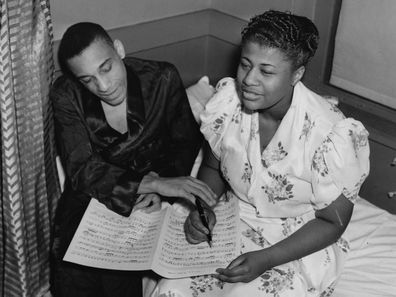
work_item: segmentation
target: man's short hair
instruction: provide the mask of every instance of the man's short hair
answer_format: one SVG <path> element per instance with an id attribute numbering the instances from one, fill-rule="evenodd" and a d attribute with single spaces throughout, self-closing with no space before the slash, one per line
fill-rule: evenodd
<path id="1" fill-rule="evenodd" d="M 109 35 L 103 27 L 98 24 L 89 22 L 81 22 L 73 25 L 68 28 L 61 39 L 60 44 L 58 50 L 58 61 L 60 66 L 63 73 L 70 75 L 71 73 L 67 63 L 68 60 L 80 54 L 84 50 L 93 42 L 96 40 L 101 39 L 113 47 L 113 41 Z"/>

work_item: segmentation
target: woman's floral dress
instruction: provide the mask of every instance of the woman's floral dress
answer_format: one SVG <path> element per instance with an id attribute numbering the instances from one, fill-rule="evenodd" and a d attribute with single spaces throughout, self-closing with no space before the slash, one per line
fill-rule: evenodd
<path id="1" fill-rule="evenodd" d="M 261 154 L 258 127 L 258 114 L 245 112 L 237 96 L 234 79 L 226 78 L 218 83 L 214 97 L 209 101 L 204 112 L 201 116 L 202 123 L 201 130 L 209 143 L 215 156 L 221 161 L 221 171 L 231 188 L 227 195 L 238 197 L 240 208 L 242 253 L 268 247 L 290 235 L 314 217 L 314 211 L 325 207 L 342 194 L 352 202 L 356 202 L 359 190 L 369 171 L 369 156 L 368 133 L 360 122 L 344 116 L 337 108 L 322 97 L 309 90 L 300 81 L 295 87 L 291 106 L 282 120 L 278 129 L 269 144 Z M 347 238 L 342 237 L 334 244 L 309 256 L 270 269 L 254 280 L 248 283 L 223 283 L 210 276 L 203 276 L 174 280 L 160 280 L 154 295 L 167 296 L 236 296 L 261 296 L 281 297 L 286 296 L 330 296 L 342 269 L 349 249 Z"/>

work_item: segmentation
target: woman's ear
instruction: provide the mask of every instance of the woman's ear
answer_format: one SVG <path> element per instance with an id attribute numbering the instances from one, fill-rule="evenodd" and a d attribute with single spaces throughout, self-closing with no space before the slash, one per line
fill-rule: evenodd
<path id="1" fill-rule="evenodd" d="M 301 66 L 296 70 L 294 71 L 292 79 L 292 86 L 295 86 L 302 78 L 305 72 L 305 66 Z"/>
<path id="2" fill-rule="evenodd" d="M 125 57 L 125 49 L 123 44 L 120 40 L 116 39 L 115 39 L 113 43 L 115 49 L 119 57 L 122 59 Z"/>

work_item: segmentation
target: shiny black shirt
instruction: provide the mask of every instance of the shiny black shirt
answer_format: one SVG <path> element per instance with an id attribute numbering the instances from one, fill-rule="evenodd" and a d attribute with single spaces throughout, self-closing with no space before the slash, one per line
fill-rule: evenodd
<path id="1" fill-rule="evenodd" d="M 110 209 L 124 216 L 129 216 L 137 197 L 137 190 L 142 177 L 150 171 L 156 172 L 161 176 L 178 176 L 189 175 L 196 156 L 202 143 L 202 136 L 192 114 L 183 84 L 176 69 L 172 64 L 127 57 L 124 61 L 127 71 L 128 92 L 127 109 L 128 133 L 122 134 L 110 127 L 105 118 L 100 99 L 90 92 L 76 80 L 63 76 L 57 79 L 51 91 L 51 99 L 53 104 L 56 136 L 59 153 L 65 170 L 66 178 L 65 189 L 58 206 L 57 220 L 60 227 L 70 237 L 74 232 L 91 197 L 95 197 Z"/>

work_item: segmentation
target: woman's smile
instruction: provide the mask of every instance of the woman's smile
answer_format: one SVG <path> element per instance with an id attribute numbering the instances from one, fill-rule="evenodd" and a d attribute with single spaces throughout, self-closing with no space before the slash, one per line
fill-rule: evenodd
<path id="1" fill-rule="evenodd" d="M 242 87 L 242 95 L 243 99 L 250 100 L 256 100 L 263 96 L 264 95 L 260 92 L 250 89 Z"/>

